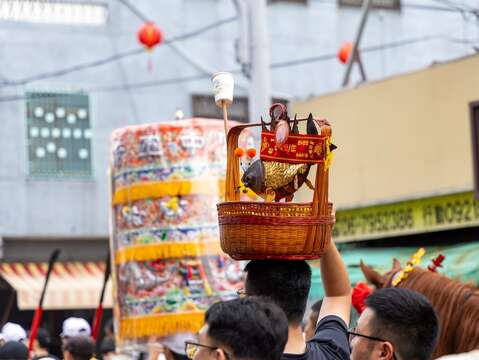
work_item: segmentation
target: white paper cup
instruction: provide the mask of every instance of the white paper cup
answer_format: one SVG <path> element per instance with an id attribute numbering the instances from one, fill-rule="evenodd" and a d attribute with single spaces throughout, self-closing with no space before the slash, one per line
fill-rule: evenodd
<path id="1" fill-rule="evenodd" d="M 222 106 L 223 102 L 226 102 L 229 106 L 233 101 L 234 79 L 232 74 L 228 72 L 218 72 L 213 75 L 212 79 L 213 85 L 213 90 L 215 98 L 216 105 L 220 107 Z"/>

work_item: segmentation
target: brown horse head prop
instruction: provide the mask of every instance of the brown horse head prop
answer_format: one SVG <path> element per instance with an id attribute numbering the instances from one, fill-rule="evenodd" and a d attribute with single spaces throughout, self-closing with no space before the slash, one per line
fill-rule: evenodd
<path id="1" fill-rule="evenodd" d="M 392 269 L 383 275 L 378 272 L 371 267 L 367 265 L 361 260 L 360 263 L 360 267 L 367 281 L 372 284 L 377 288 L 381 288 L 385 286 L 395 273 L 399 272 L 401 269 L 401 264 L 399 260 L 393 257 L 392 265 Z"/>
<path id="2" fill-rule="evenodd" d="M 427 297 L 433 306 L 439 318 L 440 330 L 440 336 L 433 358 L 448 354 L 467 352 L 479 348 L 479 291 L 477 287 L 454 280 L 435 272 L 416 267 L 409 273 L 407 278 L 400 282 L 397 287 L 409 289 L 420 293 Z M 376 288 L 391 287 L 393 277 L 401 270 L 401 264 L 397 259 L 393 259 L 392 269 L 385 274 L 381 274 L 361 261 L 360 266 L 366 280 L 376 286 Z"/>

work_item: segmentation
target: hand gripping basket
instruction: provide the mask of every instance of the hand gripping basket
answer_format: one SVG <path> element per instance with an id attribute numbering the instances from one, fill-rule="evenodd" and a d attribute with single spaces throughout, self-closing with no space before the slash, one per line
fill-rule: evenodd
<path id="1" fill-rule="evenodd" d="M 333 205 L 328 202 L 328 177 L 329 173 L 331 128 L 326 120 L 314 120 L 320 127 L 323 147 L 322 156 L 316 167 L 316 178 L 312 202 L 306 203 L 282 202 L 262 202 L 240 201 L 240 194 L 237 190 L 240 184 L 239 160 L 234 154 L 241 131 L 249 127 L 258 127 L 262 124 L 251 124 L 235 126 L 228 131 L 227 142 L 227 169 L 225 189 L 225 202 L 217 204 L 221 246 L 224 252 L 236 260 L 269 259 L 297 260 L 319 258 L 328 247 L 331 240 L 332 227 L 335 221 Z M 298 119 L 298 121 L 305 121 L 308 119 Z"/>

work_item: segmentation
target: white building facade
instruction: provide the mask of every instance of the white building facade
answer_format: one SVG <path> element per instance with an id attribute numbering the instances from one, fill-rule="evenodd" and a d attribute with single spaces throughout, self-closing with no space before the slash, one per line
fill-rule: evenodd
<path id="1" fill-rule="evenodd" d="M 136 34 L 143 21 L 120 0 L 72 2 L 65 0 L 63 9 L 54 9 L 54 2 L 31 0 L 0 0 L 0 120 L 0 233 L 4 259 L 8 261 L 44 261 L 53 247 L 64 248 L 63 258 L 73 260 L 102 260 L 107 249 L 109 202 L 107 172 L 110 134 L 116 128 L 139 123 L 173 120 L 177 110 L 181 109 L 185 117 L 214 115 L 216 110 L 212 97 L 210 73 L 222 70 L 237 70 L 236 108 L 232 109 L 233 117 L 246 120 L 249 79 L 240 72 L 235 44 L 240 32 L 234 2 L 229 0 L 137 0 L 132 3 L 143 15 L 160 27 L 166 40 L 180 37 L 177 41 L 159 46 L 150 54 L 140 49 Z M 335 0 L 276 1 L 269 4 L 267 19 L 271 60 L 272 96 L 283 99 L 302 99 L 338 90 L 346 67 L 337 60 L 336 53 L 343 42 L 353 40 L 361 13 L 358 6 L 338 6 Z M 462 13 L 439 1 L 426 0 L 401 2 L 400 9 L 372 9 L 361 44 L 363 61 L 368 79 L 372 80 L 406 72 L 472 53 L 479 42 L 479 33 L 474 9 L 479 9 L 477 1 L 457 1 Z M 181 34 L 195 33 L 197 29 L 205 30 L 182 41 Z M 206 26 L 223 21 L 222 24 L 206 31 Z M 354 69 L 353 84 L 360 78 Z"/>

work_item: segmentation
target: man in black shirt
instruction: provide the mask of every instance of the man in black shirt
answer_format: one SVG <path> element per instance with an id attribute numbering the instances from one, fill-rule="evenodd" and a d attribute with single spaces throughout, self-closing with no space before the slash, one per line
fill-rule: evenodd
<path id="1" fill-rule="evenodd" d="M 376 290 L 365 299 L 366 308 L 361 315 L 356 328 L 350 334 L 352 352 L 351 359 L 356 360 L 430 360 L 438 338 L 438 321 L 434 309 L 426 297 L 419 293 L 404 288 L 386 288 Z"/>
<path id="2" fill-rule="evenodd" d="M 32 355 L 32 360 L 58 360 L 57 357 L 49 353 L 49 348 L 51 345 L 51 339 L 48 331 L 43 328 L 39 328 L 37 333 L 37 337 L 33 344 Z"/>
<path id="3" fill-rule="evenodd" d="M 281 261 L 253 260 L 244 268 L 247 273 L 245 287 L 245 295 L 268 297 L 282 308 L 288 319 L 288 340 L 283 353 L 282 359 L 308 360 L 313 359 L 318 360 L 327 359 L 350 360 L 347 326 L 348 326 L 351 306 L 351 290 L 347 271 L 336 247 L 333 242 L 321 259 L 321 275 L 325 294 L 319 314 L 315 333 L 311 341 L 305 342 L 301 324 L 305 312 L 307 300 L 311 284 L 311 269 L 305 261 Z"/>
<path id="4" fill-rule="evenodd" d="M 80 336 L 71 337 L 66 340 L 63 351 L 63 356 L 64 360 L 90 360 L 94 353 L 95 348 L 95 344 L 93 340 L 88 336 L 78 335 Z"/>
<path id="5" fill-rule="evenodd" d="M 280 360 L 281 355 L 288 337 L 288 328 L 286 316 L 280 308 L 272 302 L 250 297 L 215 303 L 208 310 L 205 315 L 205 324 L 199 333 L 199 341 L 185 341 L 185 348 L 188 359 L 199 360 Z"/>

